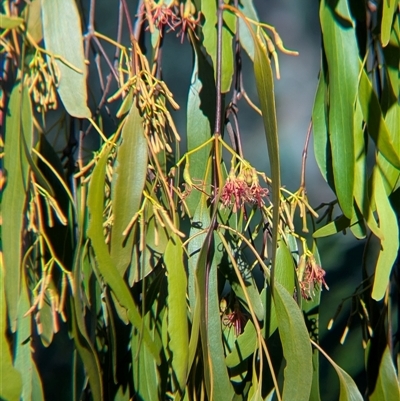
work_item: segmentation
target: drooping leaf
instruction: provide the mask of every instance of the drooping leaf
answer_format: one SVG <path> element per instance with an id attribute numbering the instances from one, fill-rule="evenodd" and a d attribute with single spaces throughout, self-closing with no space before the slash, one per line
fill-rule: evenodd
<path id="1" fill-rule="evenodd" d="M 191 37 L 191 40 L 194 53 L 194 63 L 187 103 L 187 141 L 188 151 L 194 150 L 211 138 L 214 127 L 215 113 L 215 83 L 212 68 L 200 49 L 199 45 L 195 38 Z M 209 170 L 206 161 L 210 152 L 211 146 L 207 145 L 190 155 L 189 160 L 188 173 L 192 182 L 200 187 L 204 186 L 203 190 L 207 191 L 207 186 L 212 178 Z M 200 201 L 201 191 L 193 189 L 185 201 L 192 216 L 193 216 Z"/>
<path id="2" fill-rule="evenodd" d="M 9 323 L 14 333 L 16 329 L 18 302 L 20 294 L 21 261 L 23 248 L 22 237 L 25 205 L 28 188 L 28 175 L 29 167 L 22 144 L 22 134 L 27 142 L 31 147 L 32 135 L 32 123 L 29 92 L 25 86 L 18 84 L 13 88 L 10 98 L 6 120 L 6 127 L 4 149 L 4 168 L 7 174 L 7 182 L 4 191 L 1 204 L 2 212 L 2 234 L 7 233 L 2 238 L 2 247 L 4 254 L 6 300 Z"/>
<path id="3" fill-rule="evenodd" d="M 364 118 L 367 124 L 369 134 L 373 139 L 379 152 L 396 168 L 400 170 L 400 156 L 395 148 L 390 134 L 388 131 L 377 96 L 372 87 L 372 85 L 365 71 L 362 70 L 359 89 L 359 102 L 360 102 Z"/>
<path id="4" fill-rule="evenodd" d="M 238 24 L 240 44 L 244 49 L 252 61 L 254 58 L 254 42 L 253 37 L 247 25 L 242 18 L 239 18 Z M 253 3 L 251 0 L 241 0 L 239 6 L 239 10 L 245 15 L 249 18 L 257 22 L 259 19 Z M 254 32 L 256 28 L 253 28 Z"/>
<path id="5" fill-rule="evenodd" d="M 142 320 L 128 287 L 120 275 L 108 251 L 103 234 L 103 212 L 105 168 L 110 149 L 108 147 L 102 154 L 92 174 L 92 178 L 89 186 L 88 199 L 87 203 L 90 215 L 90 220 L 87 233 L 91 241 L 96 257 L 99 271 L 105 282 L 111 289 L 121 305 L 127 310 L 127 316 L 134 327 L 142 327 Z M 152 340 L 147 328 L 143 326 L 143 340 L 158 364 L 160 360 L 159 352 Z"/>
<path id="6" fill-rule="evenodd" d="M 324 47 L 328 66 L 329 86 L 329 137 L 332 153 L 333 174 L 336 193 L 340 205 L 346 217 L 351 218 L 353 201 L 354 173 L 354 149 L 353 126 L 353 114 L 357 93 L 357 86 L 359 70 L 358 49 L 354 24 L 346 0 L 325 0 L 320 2 L 320 17 Z"/>
<path id="7" fill-rule="evenodd" d="M 26 16 L 26 24 L 27 30 L 32 38 L 37 44 L 41 41 L 43 37 L 43 33 L 41 15 L 41 0 L 34 0 L 25 8 L 24 13 Z"/>
<path id="8" fill-rule="evenodd" d="M 234 61 L 232 45 L 232 41 L 236 30 L 235 25 L 235 17 L 231 14 L 225 12 L 223 16 L 224 22 L 222 32 L 222 60 L 221 58 L 222 77 L 221 90 L 223 94 L 230 90 L 234 68 Z M 201 0 L 201 11 L 204 16 L 205 20 L 202 31 L 204 36 L 203 44 L 207 52 L 210 56 L 213 62 L 214 70 L 214 74 L 216 74 L 217 58 L 217 2 L 214 0 Z"/>
<path id="9" fill-rule="evenodd" d="M 280 167 L 279 146 L 277 124 L 275 103 L 273 75 L 270 61 L 266 53 L 266 48 L 260 42 L 253 32 L 253 37 L 255 49 L 254 60 L 254 71 L 258 96 L 259 98 L 267 144 L 272 183 L 271 185 L 273 210 L 272 245 L 272 270 L 274 270 L 278 240 L 278 233 L 280 206 L 280 188 L 281 184 Z M 271 286 L 275 285 L 272 282 Z"/>
<path id="10" fill-rule="evenodd" d="M 0 363 L 0 399 L 11 401 L 19 401 L 22 389 L 22 380 L 20 372 L 14 368 L 12 361 L 12 356 L 9 342 L 7 334 L 7 314 L 6 305 L 7 303 L 5 295 L 5 285 L 6 283 L 4 275 L 4 267 L 1 259 L 2 255 L 0 253 L 0 356 L 1 354 Z"/>
<path id="11" fill-rule="evenodd" d="M 286 366 L 284 372 L 283 399 L 291 400 L 308 401 L 310 395 L 313 375 L 312 352 L 307 329 L 301 311 L 291 295 L 287 291 L 279 282 L 275 282 L 274 301 L 278 323 L 279 334 L 281 339 Z"/>
<path id="12" fill-rule="evenodd" d="M 397 257 L 397 253 L 399 248 L 399 229 L 396 215 L 386 195 L 382 177 L 378 168 L 375 167 L 373 175 L 373 184 L 372 184 L 377 212 L 379 217 L 379 227 L 383 234 L 383 238 L 381 241 L 381 249 L 379 254 L 374 277 L 374 281 L 372 293 L 372 298 L 378 301 L 382 299 L 384 295 L 389 282 L 389 277 L 394 263 Z"/>
<path id="13" fill-rule="evenodd" d="M 286 289 L 289 294 L 293 294 L 295 286 L 295 268 L 292 256 L 287 246 L 283 240 L 279 240 L 279 245 L 276 256 L 275 279 Z"/>
<path id="14" fill-rule="evenodd" d="M 138 327 L 138 329 L 134 328 L 131 340 L 131 347 L 133 366 L 133 377 L 135 392 L 142 400 L 156 400 L 160 399 L 158 382 L 159 383 L 157 368 L 153 355 L 150 353 L 148 348 L 142 345 Z"/>
<path id="15" fill-rule="evenodd" d="M 320 350 L 328 360 L 337 373 L 340 385 L 339 401 L 362 401 L 363 398 L 351 376 L 346 372 L 338 365 L 321 349 Z"/>
<path id="16" fill-rule="evenodd" d="M 326 107 L 327 93 L 327 85 L 325 81 L 324 71 L 322 65 L 320 72 L 319 80 L 314 102 L 312 114 L 313 129 L 314 149 L 315 158 L 322 175 L 328 183 L 329 175 L 328 171 L 332 172 L 331 165 L 330 149 L 328 131 L 327 106 Z"/>
<path id="17" fill-rule="evenodd" d="M 121 135 L 122 142 L 118 149 L 115 171 L 113 178 L 111 195 L 114 220 L 111 235 L 110 254 L 121 276 L 123 276 L 131 260 L 134 236 L 134 230 L 131 230 L 128 235 L 124 236 L 123 234 L 132 218 L 138 211 L 140 207 L 142 199 L 142 193 L 144 186 L 146 177 L 148 160 L 147 153 L 147 142 L 143 130 L 142 119 L 135 104 L 133 104 L 128 115 L 125 120 Z"/>
<path id="18" fill-rule="evenodd" d="M 349 219 L 343 215 L 341 215 L 333 221 L 320 228 L 314 232 L 313 237 L 316 238 L 324 237 L 332 235 L 344 230 L 349 227 L 350 223 Z"/>
<path id="19" fill-rule="evenodd" d="M 369 401 L 387 401 L 396 400 L 400 399 L 400 384 L 397 379 L 396 371 L 391 355 L 390 350 L 387 345 L 381 359 L 378 378 L 373 393 L 369 397 Z"/>
<path id="20" fill-rule="evenodd" d="M 60 80 L 57 90 L 65 108 L 70 115 L 79 118 L 88 118 L 92 116 L 87 104 L 86 69 L 83 46 L 83 40 L 80 17 L 75 0 L 42 0 L 42 13 L 43 33 L 46 49 L 54 56 L 61 56 L 62 60 L 59 59 L 55 61 L 60 71 Z"/>
<path id="21" fill-rule="evenodd" d="M 382 2 L 382 6 L 383 10 L 382 12 L 381 31 L 381 42 L 383 47 L 387 46 L 389 42 L 392 28 L 392 25 L 394 18 L 396 10 L 396 4 L 399 4 L 394 0 L 387 0 Z"/>
<path id="22" fill-rule="evenodd" d="M 168 298 L 167 302 L 168 308 L 168 325 L 169 347 L 172 354 L 171 364 L 179 389 L 183 393 L 186 383 L 188 372 L 188 353 L 189 345 L 187 311 L 186 300 L 187 280 L 186 273 L 183 261 L 183 250 L 182 243 L 179 237 L 175 235 L 169 241 L 164 256 L 164 262 L 167 270 L 168 278 Z"/>

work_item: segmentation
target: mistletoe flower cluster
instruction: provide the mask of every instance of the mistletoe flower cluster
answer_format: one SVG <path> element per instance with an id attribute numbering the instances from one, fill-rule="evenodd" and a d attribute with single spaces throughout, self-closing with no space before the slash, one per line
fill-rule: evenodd
<path id="1" fill-rule="evenodd" d="M 168 5 L 162 0 L 157 2 L 153 0 L 145 0 L 143 4 L 139 15 L 144 15 L 148 22 L 150 31 L 153 32 L 154 27 L 156 27 L 162 36 L 163 28 L 169 28 L 169 31 L 174 31 L 178 28 L 180 28 L 180 32 L 176 35 L 181 37 L 181 43 L 183 41 L 185 34 L 188 30 L 195 31 L 196 26 L 200 23 L 201 17 L 199 12 L 197 18 L 193 17 L 196 11 L 195 7 L 190 0 L 185 3 L 172 2 Z"/>
<path id="2" fill-rule="evenodd" d="M 223 206 L 228 207 L 232 206 L 234 214 L 247 203 L 252 205 L 256 205 L 261 208 L 265 203 L 263 198 L 267 197 L 269 192 L 268 189 L 262 188 L 259 183 L 258 175 L 255 169 L 250 167 L 247 167 L 242 169 L 238 175 L 236 175 L 235 170 L 231 169 L 230 173 L 226 181 L 222 191 L 221 200 Z"/>
<path id="3" fill-rule="evenodd" d="M 307 300 L 312 299 L 315 295 L 315 289 L 321 289 L 323 285 L 328 291 L 329 289 L 326 283 L 324 278 L 326 273 L 321 266 L 316 263 L 314 256 L 311 256 L 306 259 L 303 277 L 299 281 L 302 297 Z"/>

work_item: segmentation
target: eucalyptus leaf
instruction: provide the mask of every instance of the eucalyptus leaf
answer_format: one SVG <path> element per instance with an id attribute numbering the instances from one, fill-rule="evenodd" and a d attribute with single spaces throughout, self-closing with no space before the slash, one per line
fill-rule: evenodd
<path id="1" fill-rule="evenodd" d="M 10 98 L 6 118 L 6 127 L 4 149 L 4 168 L 7 174 L 7 183 L 3 193 L 1 205 L 2 215 L 2 233 L 8 233 L 2 236 L 2 244 L 5 272 L 5 288 L 7 311 L 10 326 L 12 333 L 16 330 L 18 302 L 20 294 L 22 252 L 24 248 L 22 241 L 23 226 L 26 198 L 28 190 L 28 183 L 29 165 L 23 149 L 22 140 L 22 135 L 31 147 L 32 131 L 27 129 L 30 119 L 23 119 L 30 116 L 29 111 L 30 100 L 27 87 L 19 84 L 13 88 Z"/>
<path id="2" fill-rule="evenodd" d="M 329 85 L 329 137 L 332 153 L 332 161 L 335 189 L 339 203 L 346 217 L 351 218 L 353 207 L 354 163 L 353 112 L 357 94 L 359 69 L 358 50 L 355 28 L 346 0 L 325 0 L 320 2 L 320 17 L 324 47 L 328 67 Z"/>
<path id="3" fill-rule="evenodd" d="M 273 298 L 277 316 L 279 333 L 281 339 L 286 366 L 284 370 L 283 399 L 302 401 L 308 401 L 311 390 L 313 375 L 312 352 L 311 346 L 309 340 L 309 335 L 301 311 L 291 295 L 287 291 L 279 282 L 276 282 Z"/>
<path id="4" fill-rule="evenodd" d="M 62 57 L 55 60 L 60 72 L 60 80 L 57 90 L 65 108 L 70 115 L 79 118 L 87 118 L 91 117 L 91 113 L 87 105 L 86 67 L 83 47 L 83 39 L 80 16 L 76 4 L 75 0 L 41 0 L 42 4 L 42 14 L 43 34 L 46 50 L 50 52 L 52 56 L 48 56 L 48 62 L 51 62 L 51 57 Z"/>
<path id="5" fill-rule="evenodd" d="M 169 241 L 164 256 L 164 262 L 167 270 L 168 278 L 168 298 L 167 302 L 168 308 L 168 323 L 169 347 L 172 354 L 171 364 L 180 392 L 183 392 L 185 387 L 188 373 L 188 352 L 189 346 L 186 298 L 187 280 L 185 268 L 183 262 L 183 248 L 182 243 L 179 237 L 175 235 Z"/>
<path id="6" fill-rule="evenodd" d="M 126 235 L 123 234 L 132 219 L 139 210 L 142 200 L 142 192 L 144 188 L 148 165 L 147 144 L 142 125 L 143 121 L 135 104 L 133 104 L 128 115 L 124 121 L 121 136 L 122 142 L 119 147 L 116 159 L 115 169 L 113 177 L 111 196 L 114 218 L 111 235 L 110 254 L 121 276 L 124 276 L 126 270 L 131 260 L 132 254 L 134 235 L 134 230 L 132 230 Z"/>
<path id="7" fill-rule="evenodd" d="M 372 292 L 372 298 L 378 301 L 382 299 L 389 284 L 389 277 L 394 263 L 397 257 L 399 246 L 399 229 L 396 215 L 385 193 L 382 177 L 378 169 L 376 167 L 373 174 L 373 181 L 374 195 L 378 216 L 379 216 L 380 228 L 383 234 L 383 238 L 381 241 L 381 249 L 379 254 L 374 277 L 374 282 Z"/>
<path id="8" fill-rule="evenodd" d="M 400 399 L 400 384 L 397 379 L 396 370 L 392 359 L 390 349 L 387 345 L 381 359 L 378 378 L 373 392 L 369 397 L 369 401 L 389 401 L 396 400 Z"/>
<path id="9" fill-rule="evenodd" d="M 103 185 L 104 181 L 106 164 L 110 150 L 109 146 L 108 149 L 104 150 L 93 172 L 88 194 L 88 204 L 89 212 L 91 216 L 87 233 L 90 239 L 96 255 L 99 271 L 105 281 L 110 287 L 119 302 L 127 311 L 128 318 L 134 327 L 142 327 L 142 320 L 128 287 L 120 275 L 108 251 L 103 234 L 103 211 L 104 189 Z M 143 341 L 157 362 L 160 362 L 159 350 L 155 347 L 147 328 L 143 326 Z"/>

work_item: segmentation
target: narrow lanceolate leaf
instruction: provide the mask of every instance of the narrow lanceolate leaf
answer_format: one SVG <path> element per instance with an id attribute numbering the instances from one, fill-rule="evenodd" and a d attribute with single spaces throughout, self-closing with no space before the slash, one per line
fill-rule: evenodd
<path id="1" fill-rule="evenodd" d="M 99 271 L 105 282 L 110 287 L 121 306 L 126 309 L 128 318 L 134 327 L 138 328 L 142 328 L 142 320 L 131 294 L 127 285 L 119 273 L 108 251 L 103 234 L 103 219 L 104 189 L 105 169 L 110 149 L 105 149 L 92 174 L 88 195 L 88 205 L 90 216 L 90 220 L 87 233 L 90 239 L 95 253 Z M 158 364 L 160 358 L 158 349 L 156 348 L 146 327 L 143 327 L 143 339 L 144 343 L 149 349 Z"/>
<path id="2" fill-rule="evenodd" d="M 191 35 L 191 40 L 194 53 L 194 63 L 187 103 L 187 139 L 188 151 L 198 148 L 210 138 L 213 132 L 215 117 L 215 85 L 212 67 L 211 66 L 202 52 L 196 39 Z M 211 177 L 211 173 L 206 174 L 207 169 L 207 165 L 206 161 L 210 152 L 211 145 L 207 145 L 190 155 L 189 160 L 189 166 L 186 166 L 191 181 L 196 185 L 200 186 L 209 184 Z M 200 201 L 201 191 L 193 189 L 185 201 L 188 207 L 191 216 L 193 216 Z"/>
<path id="3" fill-rule="evenodd" d="M 357 386 L 349 374 L 348 374 L 339 366 L 321 349 L 320 350 L 328 360 L 337 373 L 340 385 L 339 401 L 363 401 L 363 398 L 357 387 Z"/>
<path id="4" fill-rule="evenodd" d="M 26 280 L 26 276 L 23 272 L 21 275 L 21 290 L 18 308 L 18 316 L 16 337 L 15 368 L 21 373 L 22 381 L 22 400 L 32 400 L 32 391 L 34 367 L 34 362 L 32 356 L 30 339 L 32 332 L 31 315 L 24 316 L 30 307 L 29 292 Z"/>
<path id="5" fill-rule="evenodd" d="M 392 140 L 392 136 L 389 132 L 376 94 L 373 89 L 372 85 L 364 69 L 361 74 L 359 89 L 359 102 L 360 102 L 364 118 L 367 124 L 369 134 L 373 139 L 377 148 L 388 161 L 396 168 L 400 170 L 400 156 L 398 152 L 395 148 Z"/>
<path id="6" fill-rule="evenodd" d="M 60 71 L 60 81 L 57 90 L 67 112 L 71 115 L 78 118 L 88 118 L 92 115 L 87 105 L 86 69 L 83 46 L 83 40 L 80 17 L 75 0 L 42 0 L 42 13 L 43 33 L 46 49 L 54 56 L 62 58 L 55 61 Z M 50 57 L 48 59 L 50 63 Z"/>
<path id="7" fill-rule="evenodd" d="M 23 19 L 19 17 L 9 16 L 1 13 L 0 16 L 0 28 L 3 29 L 11 29 L 16 28 L 21 25 L 24 21 Z"/>
<path id="8" fill-rule="evenodd" d="M 388 45 L 390 39 L 393 21 L 396 10 L 398 6 L 398 2 L 395 0 L 386 0 L 382 2 L 382 6 L 383 10 L 382 12 L 381 33 L 381 42 L 384 47 Z"/>
<path id="9" fill-rule="evenodd" d="M 22 383 L 21 374 L 13 367 L 9 341 L 7 334 L 7 318 L 6 309 L 5 286 L 4 267 L 2 261 L 2 255 L 0 252 L 0 356 L 0 400 L 16 401 L 20 400 L 20 398 L 22 387 Z"/>
<path id="10" fill-rule="evenodd" d="M 168 298 L 167 302 L 168 308 L 168 324 L 169 348 L 172 354 L 172 362 L 173 375 L 176 379 L 178 385 L 181 392 L 183 392 L 185 387 L 188 371 L 188 353 L 189 345 L 186 295 L 187 285 L 187 280 L 185 268 L 183 262 L 183 250 L 182 243 L 179 237 L 175 235 L 171 237 L 164 254 L 164 262 L 167 270 L 168 286 Z"/>
<path id="11" fill-rule="evenodd" d="M 346 217 L 351 218 L 353 203 L 354 169 L 353 113 L 357 92 L 357 86 L 359 69 L 358 50 L 354 25 L 352 21 L 346 0 L 335 1 L 331 0 L 323 0 L 320 6 L 320 18 L 323 36 L 324 48 L 328 65 L 329 87 L 329 137 L 331 146 L 333 170 L 335 188 L 339 203 Z"/>
<path id="12" fill-rule="evenodd" d="M 396 259 L 399 246 L 399 229 L 396 215 L 386 195 L 382 177 L 378 168 L 376 167 L 373 174 L 373 189 L 377 212 L 379 217 L 380 230 L 381 230 L 384 238 L 381 241 L 381 249 L 379 254 L 374 277 L 374 281 L 372 293 L 372 298 L 378 301 L 382 299 L 384 295 L 389 282 L 389 277 L 394 263 Z"/>
<path id="13" fill-rule="evenodd" d="M 113 177 L 113 183 L 111 195 L 112 201 L 114 221 L 111 236 L 111 247 L 110 249 L 111 257 L 122 277 L 123 276 L 131 260 L 133 244 L 134 230 L 131 230 L 128 235 L 124 236 L 123 233 L 131 220 L 140 207 L 147 170 L 147 143 L 143 132 L 142 119 L 136 106 L 137 105 L 133 105 L 124 123 L 121 135 L 122 141 L 117 154 L 115 173 Z"/>
<path id="14" fill-rule="evenodd" d="M 254 36 L 255 53 L 254 58 L 254 69 L 256 84 L 264 126 L 267 143 L 270 167 L 271 167 L 272 191 L 273 216 L 272 241 L 272 262 L 274 267 L 278 238 L 279 215 L 280 205 L 280 168 L 279 147 L 277 126 L 275 102 L 273 76 L 270 61 L 266 53 L 266 49 L 262 46 L 257 37 Z"/>
<path id="15" fill-rule="evenodd" d="M 275 282 L 274 301 L 278 322 L 279 334 L 281 339 L 286 366 L 284 372 L 283 400 L 308 401 L 310 395 L 313 375 L 312 352 L 311 346 L 309 340 L 309 335 L 301 311 L 291 295 L 287 291 L 279 282 Z"/>
<path id="16" fill-rule="evenodd" d="M 6 116 L 6 128 L 4 150 L 4 167 L 7 177 L 7 182 L 4 191 L 1 205 L 2 215 L 2 234 L 2 247 L 4 251 L 4 256 L 7 309 L 11 329 L 14 333 L 16 329 L 18 301 L 20 294 L 21 260 L 23 248 L 22 235 L 25 205 L 28 188 L 28 181 L 29 167 L 22 144 L 22 134 L 30 148 L 31 144 L 32 132 L 32 119 L 28 89 L 18 84 L 12 91 Z"/>
<path id="17" fill-rule="evenodd" d="M 242 18 L 239 18 L 238 24 L 240 44 L 249 56 L 251 60 L 254 60 L 254 42 L 252 34 L 249 30 L 249 26 L 246 24 Z M 241 0 L 239 6 L 239 10 L 247 17 L 257 22 L 259 19 L 252 0 Z M 256 27 L 254 25 L 252 28 L 255 33 Z"/>
<path id="18" fill-rule="evenodd" d="M 222 78 L 221 89 L 224 94 L 230 90 L 234 68 L 234 61 L 232 44 L 233 36 L 236 30 L 235 25 L 235 18 L 232 14 L 224 13 L 224 23 L 222 33 Z M 217 41 L 217 6 L 218 2 L 214 0 L 201 0 L 201 11 L 204 16 L 205 20 L 202 31 L 204 36 L 203 44 L 208 54 L 210 55 L 213 62 L 214 69 L 214 73 L 216 73 Z"/>
<path id="19" fill-rule="evenodd" d="M 328 132 L 328 122 L 326 110 L 327 86 L 324 75 L 323 67 L 322 65 L 320 72 L 319 80 L 314 102 L 312 114 L 313 129 L 314 149 L 315 158 L 322 175 L 327 182 L 329 182 L 329 178 L 332 173 L 332 167 L 331 166 L 332 160 L 330 156 L 330 148 Z"/>
<path id="20" fill-rule="evenodd" d="M 369 401 L 383 401 L 400 400 L 400 384 L 397 379 L 396 369 L 393 363 L 390 350 L 387 345 L 381 359 L 378 378 L 373 393 L 369 397 Z"/>

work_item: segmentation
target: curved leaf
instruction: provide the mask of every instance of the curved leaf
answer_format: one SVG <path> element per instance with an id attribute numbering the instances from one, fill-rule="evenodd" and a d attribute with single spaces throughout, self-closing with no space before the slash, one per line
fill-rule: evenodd
<path id="1" fill-rule="evenodd" d="M 70 115 L 79 118 L 88 118 L 92 116 L 87 104 L 86 69 L 83 47 L 83 38 L 80 18 L 76 4 L 74 0 L 42 0 L 42 13 L 43 33 L 46 49 L 55 56 L 60 56 L 76 69 L 73 69 L 62 61 L 58 60 L 55 61 L 60 71 L 60 81 L 57 90 L 65 108 Z"/>
<path id="2" fill-rule="evenodd" d="M 373 139 L 379 152 L 395 167 L 400 170 L 400 156 L 394 147 L 392 139 L 385 122 L 377 96 L 373 89 L 372 85 L 364 69 L 361 74 L 361 77 L 359 89 L 359 99 L 364 117 L 367 124 L 369 134 Z"/>
<path id="3" fill-rule="evenodd" d="M 22 389 L 22 383 L 21 374 L 13 367 L 12 360 L 7 332 L 7 321 L 6 306 L 5 289 L 4 268 L 1 260 L 2 256 L 0 252 L 0 356 L 1 354 L 0 363 L 0 400 L 16 401 L 20 400 L 20 396 Z"/>
<path id="4" fill-rule="evenodd" d="M 104 184 L 105 170 L 110 148 L 104 150 L 93 172 L 89 187 L 87 204 L 89 209 L 90 217 L 89 226 L 87 232 L 92 244 L 95 253 L 99 271 L 107 285 L 109 285 L 118 301 L 127 311 L 127 316 L 134 327 L 139 328 L 143 328 L 143 341 L 157 362 L 160 362 L 159 350 L 156 347 L 147 328 L 142 326 L 142 319 L 140 315 L 127 285 L 122 278 L 111 258 L 107 248 L 103 234 L 103 218 Z"/>
<path id="5" fill-rule="evenodd" d="M 270 166 L 271 170 L 272 188 L 273 219 L 272 236 L 272 271 L 274 271 L 278 240 L 278 233 L 280 206 L 280 189 L 281 185 L 279 147 L 275 102 L 273 76 L 270 61 L 266 53 L 266 49 L 261 44 L 256 36 L 253 36 L 255 49 L 254 62 L 254 72 L 256 81 L 256 85 L 261 108 L 267 144 Z M 275 285 L 271 282 L 271 286 Z"/>
<path id="6" fill-rule="evenodd" d="M 381 359 L 378 378 L 373 393 L 369 397 L 369 401 L 385 401 L 400 400 L 400 384 L 397 379 L 396 370 L 395 366 L 394 366 L 389 347 L 387 345 Z"/>
<path id="7" fill-rule="evenodd" d="M 114 220 L 111 235 L 110 254 L 121 276 L 123 276 L 131 260 L 134 235 L 134 229 L 126 236 L 122 235 L 124 231 L 133 217 L 140 207 L 142 198 L 142 193 L 145 183 L 148 165 L 147 142 L 143 130 L 142 119 L 135 104 L 134 104 L 125 120 L 121 135 L 122 142 L 118 149 L 115 171 L 113 178 L 111 194 Z"/>
<path id="8" fill-rule="evenodd" d="M 377 212 L 379 217 L 380 229 L 382 232 L 384 237 L 381 241 L 381 246 L 375 272 L 372 294 L 372 298 L 378 301 L 382 299 L 389 283 L 389 277 L 394 263 L 397 257 L 397 253 L 399 248 L 399 229 L 397 221 L 397 217 L 386 195 L 382 177 L 378 168 L 376 167 L 373 174 L 373 189 Z"/>
<path id="9" fill-rule="evenodd" d="M 229 92 L 231 85 L 234 68 L 234 62 L 232 42 L 236 29 L 235 25 L 236 19 L 234 15 L 226 13 L 224 13 L 224 22 L 222 32 L 222 76 L 221 89 L 222 93 Z M 208 54 L 210 55 L 213 62 L 214 72 L 216 75 L 217 41 L 217 8 L 218 2 L 214 0 L 201 0 L 201 11 L 205 18 L 205 22 L 203 26 L 202 32 L 204 36 L 203 44 Z"/>
<path id="10" fill-rule="evenodd" d="M 187 313 L 186 298 L 187 280 L 185 268 L 183 262 L 183 250 L 182 243 L 179 237 L 175 235 L 171 237 L 164 254 L 164 261 L 168 275 L 168 298 L 167 302 L 168 308 L 168 324 L 169 348 L 172 354 L 171 365 L 181 393 L 185 388 L 188 371 L 188 350 L 189 346 Z"/>
<path id="11" fill-rule="evenodd" d="M 325 52 L 328 66 L 329 86 L 329 136 L 332 153 L 332 159 L 335 188 L 339 203 L 346 217 L 351 218 L 353 207 L 354 163 L 353 115 L 358 86 L 359 61 L 358 56 L 358 49 L 354 25 L 348 7 L 346 0 L 323 0 L 320 6 L 320 18 Z"/>
<path id="12" fill-rule="evenodd" d="M 28 177 L 29 167 L 23 147 L 22 135 L 30 148 L 32 140 L 32 112 L 28 88 L 19 84 L 12 89 L 6 117 L 6 127 L 4 149 L 4 168 L 7 174 L 7 182 L 4 191 L 1 204 L 2 212 L 2 234 L 7 233 L 2 238 L 2 248 L 4 253 L 6 304 L 11 331 L 16 331 L 18 300 L 20 295 L 21 263 L 22 251 L 24 247 L 22 243 L 22 237 L 25 205 L 28 188 Z"/>
<path id="13" fill-rule="evenodd" d="M 312 350 L 310 345 L 308 332 L 301 311 L 291 295 L 287 291 L 279 282 L 276 282 L 273 298 L 277 316 L 279 333 L 282 343 L 284 357 L 286 362 L 286 366 L 284 370 L 284 375 L 283 400 L 308 401 L 311 390 L 313 375 Z"/>

